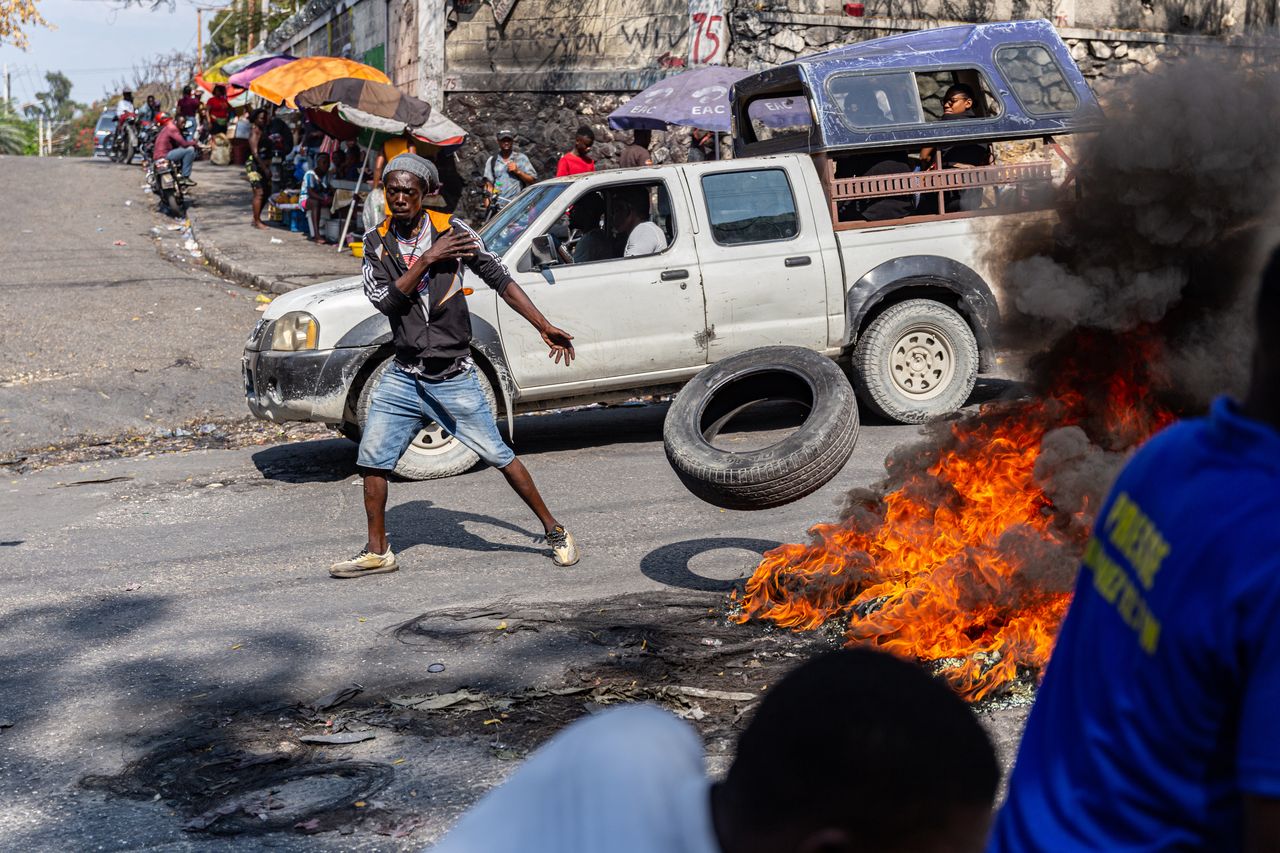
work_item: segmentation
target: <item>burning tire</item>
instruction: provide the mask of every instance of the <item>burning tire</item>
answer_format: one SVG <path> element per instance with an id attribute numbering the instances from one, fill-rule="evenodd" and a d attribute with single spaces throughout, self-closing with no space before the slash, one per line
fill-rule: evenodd
<path id="1" fill-rule="evenodd" d="M 480 459 L 477 454 L 433 422 L 419 431 L 401 457 L 394 470 L 397 475 L 412 480 L 422 480 L 444 478 L 462 474 L 474 467 Z M 355 409 L 358 423 L 362 430 L 366 422 L 374 390 L 394 362 L 394 358 L 388 358 L 374 370 L 360 391 Z M 491 411 L 496 412 L 496 397 L 489 378 L 477 366 L 476 374 Z M 351 431 L 343 432 L 351 438 Z"/>
<path id="2" fill-rule="evenodd" d="M 853 375 L 861 399 L 877 413 L 891 420 L 906 424 L 918 424 L 959 410 L 967 400 L 976 382 L 979 363 L 979 353 L 976 338 L 964 319 L 950 307 L 929 299 L 912 299 L 891 306 L 878 316 L 860 336 L 852 356 Z"/>
<path id="3" fill-rule="evenodd" d="M 694 377 L 679 393 L 668 412 L 664 426 L 664 442 L 668 460 L 685 486 L 703 501 L 729 509 L 756 510 L 779 506 L 802 498 L 829 482 L 850 458 L 857 437 L 858 417 L 853 391 L 841 369 L 831 360 L 813 351 L 794 347 L 767 347 L 748 351 L 715 363 Z M 737 452 L 719 449 L 711 443 L 735 415 L 754 405 L 766 402 L 786 402 L 800 405 L 807 411 L 803 422 L 795 432 L 766 448 Z"/>

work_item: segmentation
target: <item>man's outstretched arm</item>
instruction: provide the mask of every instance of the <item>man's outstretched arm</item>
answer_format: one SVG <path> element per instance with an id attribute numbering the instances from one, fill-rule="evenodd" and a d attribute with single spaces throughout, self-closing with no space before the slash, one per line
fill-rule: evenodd
<path id="1" fill-rule="evenodd" d="M 549 356 L 557 362 L 563 361 L 567 368 L 575 356 L 573 344 L 573 336 L 549 323 L 545 317 L 515 281 L 509 281 L 501 294 L 504 301 L 514 310 L 523 317 L 537 330 L 549 348 Z"/>

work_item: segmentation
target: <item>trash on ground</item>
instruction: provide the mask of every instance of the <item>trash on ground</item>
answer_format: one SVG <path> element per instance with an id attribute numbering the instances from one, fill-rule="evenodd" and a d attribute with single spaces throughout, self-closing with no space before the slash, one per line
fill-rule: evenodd
<path id="1" fill-rule="evenodd" d="M 439 673 L 445 671 L 446 667 L 445 664 L 439 662 L 430 664 L 427 668 L 428 673 Z"/>
<path id="2" fill-rule="evenodd" d="M 281 238 L 273 237 L 269 240 L 271 244 L 281 244 L 284 242 Z"/>
<path id="3" fill-rule="evenodd" d="M 337 689 L 313 701 L 306 706 L 312 710 L 318 712 L 330 709 L 342 704 L 364 691 L 362 685 L 353 683 L 347 686 Z"/>
<path id="4" fill-rule="evenodd" d="M 300 736 L 299 740 L 306 743 L 325 745 L 343 745 L 357 743 L 377 738 L 372 730 L 365 731 L 353 732 L 349 731 L 330 734 Z"/>
<path id="5" fill-rule="evenodd" d="M 117 240 L 113 242 L 114 246 L 120 247 L 124 247 L 128 245 L 126 241 L 121 240 Z"/>

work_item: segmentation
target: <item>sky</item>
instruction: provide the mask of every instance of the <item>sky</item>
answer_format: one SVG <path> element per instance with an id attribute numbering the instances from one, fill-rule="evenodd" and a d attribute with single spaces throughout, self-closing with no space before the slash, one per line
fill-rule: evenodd
<path id="1" fill-rule="evenodd" d="M 115 81 L 131 77 L 133 64 L 153 55 L 178 50 L 194 50 L 196 45 L 196 21 L 195 0 L 176 0 L 173 13 L 164 4 L 154 12 L 147 6 L 123 9 L 113 0 L 38 0 L 38 10 L 56 29 L 35 28 L 28 31 L 30 47 L 24 52 L 8 44 L 0 45 L 0 63 L 8 63 L 13 97 L 18 106 L 33 100 L 35 92 L 46 89 L 44 74 L 49 71 L 62 71 L 73 83 L 72 98 L 86 103 L 102 97 Z M 218 0 L 205 0 L 205 6 L 226 5 Z M 204 16 L 206 31 L 210 14 Z"/>

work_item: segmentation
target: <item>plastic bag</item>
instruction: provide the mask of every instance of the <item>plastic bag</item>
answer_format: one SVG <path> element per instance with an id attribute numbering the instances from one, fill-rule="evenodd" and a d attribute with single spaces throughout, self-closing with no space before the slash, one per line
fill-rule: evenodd
<path id="1" fill-rule="evenodd" d="M 363 204 L 362 215 L 363 233 L 376 228 L 386 217 L 385 196 L 381 186 L 370 191 Z"/>
<path id="2" fill-rule="evenodd" d="M 222 166 L 230 165 L 231 155 L 231 145 L 224 135 L 214 135 L 211 139 L 211 148 L 210 161 L 213 165 Z"/>

